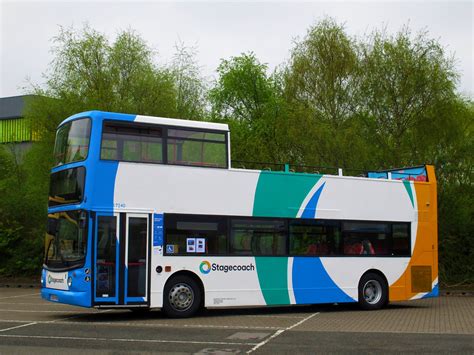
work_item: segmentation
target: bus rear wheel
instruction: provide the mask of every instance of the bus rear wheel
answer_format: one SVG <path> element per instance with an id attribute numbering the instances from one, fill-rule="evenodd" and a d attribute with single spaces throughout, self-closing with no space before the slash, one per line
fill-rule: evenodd
<path id="1" fill-rule="evenodd" d="M 388 303 L 388 288 L 386 282 L 383 277 L 375 273 L 366 273 L 361 279 L 359 283 L 359 289 L 358 293 L 359 303 L 360 307 L 367 310 L 373 310 L 380 309 Z"/>
<path id="2" fill-rule="evenodd" d="M 171 278 L 166 284 L 164 289 L 163 310 L 168 317 L 175 318 L 183 318 L 190 317 L 196 313 L 200 309 L 202 297 L 200 288 L 194 279 L 185 275 L 179 275 Z"/>

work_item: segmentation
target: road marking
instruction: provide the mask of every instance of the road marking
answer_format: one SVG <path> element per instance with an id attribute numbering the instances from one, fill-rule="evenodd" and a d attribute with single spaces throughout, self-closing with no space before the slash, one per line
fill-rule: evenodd
<path id="1" fill-rule="evenodd" d="M 86 322 L 64 321 L 68 319 L 76 318 L 88 316 L 95 313 L 88 313 L 70 317 L 61 318 L 51 321 L 18 320 L 8 320 L 0 319 L 0 322 L 25 323 L 35 322 L 39 324 L 48 324 L 52 323 L 66 325 L 77 325 L 92 324 L 95 326 L 115 326 L 158 327 L 171 327 L 176 326 L 186 328 L 218 329 L 238 329 L 261 330 L 273 330 L 284 329 L 284 327 L 268 326 L 269 327 L 259 326 L 241 326 L 237 325 L 233 326 L 217 325 L 182 324 L 168 323 L 153 323 L 131 322 L 122 322 L 118 321 L 116 322 L 94 322 L 84 323 Z M 101 312 L 107 312 L 113 310 L 105 310 Z"/>
<path id="2" fill-rule="evenodd" d="M 47 310 L 27 310 L 9 309 L 0 309 L 0 312 L 10 312 L 29 313 L 76 313 L 77 315 L 77 311 L 59 311 Z M 93 313 L 87 313 L 90 314 L 95 314 Z"/>
<path id="3" fill-rule="evenodd" d="M 3 299 L 18 298 L 22 297 L 26 297 L 34 295 L 40 295 L 40 293 L 32 293 L 34 294 L 19 295 L 15 296 L 1 297 L 0 296 L 0 300 Z"/>
<path id="4" fill-rule="evenodd" d="M 0 306 L 7 305 L 22 305 L 41 306 L 41 307 L 48 306 L 56 307 L 60 306 L 70 308 L 72 308 L 72 306 L 67 304 L 63 304 L 48 302 L 43 301 L 45 300 L 41 300 L 41 301 L 36 303 L 16 302 L 0 302 Z"/>
<path id="5" fill-rule="evenodd" d="M 251 346 L 258 345 L 255 343 L 248 343 L 226 342 L 202 341 L 171 340 L 149 339 L 136 339 L 114 338 L 83 337 L 50 336 L 28 335 L 16 335 L 0 334 L 0 337 L 11 338 L 26 338 L 43 339 L 66 340 L 75 340 L 98 341 L 104 341 L 109 342 L 113 341 L 118 342 L 135 342 L 158 343 L 164 343 L 187 344 L 193 344 L 216 345 L 240 345 Z"/>
<path id="6" fill-rule="evenodd" d="M 74 319 L 91 315 L 91 314 L 104 313 L 112 311 L 113 310 L 100 310 L 99 312 L 91 313 L 78 314 L 73 316 L 63 318 L 59 318 L 55 320 L 45 322 L 48 323 L 58 323 L 62 322 L 65 324 L 67 324 L 70 322 L 64 322 L 66 320 L 70 319 Z M 82 322 L 74 322 L 76 323 L 85 324 Z"/>
<path id="7" fill-rule="evenodd" d="M 262 318 L 279 318 L 296 319 L 302 319 L 306 316 L 295 316 L 277 315 L 245 315 L 245 317 Z"/>
<path id="8" fill-rule="evenodd" d="M 253 348 L 245 353 L 249 354 L 255 351 L 266 344 L 280 335 L 286 331 L 290 330 L 302 324 L 313 317 L 319 314 L 319 312 L 318 312 L 308 316 L 287 328 L 278 330 L 271 336 L 265 340 L 255 345 Z"/>
<path id="9" fill-rule="evenodd" d="M 37 324 L 37 322 L 30 322 L 32 323 L 24 324 L 20 325 L 4 329 L 1 329 L 0 332 L 5 332 L 11 330 L 20 328 L 29 326 Z"/>
<path id="10" fill-rule="evenodd" d="M 202 355 L 206 354 L 213 355 L 227 355 L 238 354 L 241 352 L 240 349 L 222 348 L 205 348 L 193 354 L 196 355 Z"/>

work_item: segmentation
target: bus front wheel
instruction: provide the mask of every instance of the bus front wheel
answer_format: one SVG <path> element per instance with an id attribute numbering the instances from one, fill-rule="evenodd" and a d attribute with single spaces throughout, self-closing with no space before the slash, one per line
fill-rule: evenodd
<path id="1" fill-rule="evenodd" d="M 359 283 L 359 293 L 358 297 L 361 308 L 368 310 L 373 310 L 380 309 L 388 303 L 388 288 L 386 282 L 383 277 L 376 273 L 366 273 L 361 279 Z"/>
<path id="2" fill-rule="evenodd" d="M 191 277 L 184 275 L 179 275 L 171 278 L 166 284 L 164 289 L 163 310 L 168 317 L 175 318 L 185 318 L 194 315 L 200 308 L 202 297 L 200 289 L 196 281 Z"/>

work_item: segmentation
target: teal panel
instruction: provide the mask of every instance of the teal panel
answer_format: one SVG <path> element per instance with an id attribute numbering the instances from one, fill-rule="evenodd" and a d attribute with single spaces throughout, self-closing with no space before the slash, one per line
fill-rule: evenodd
<path id="1" fill-rule="evenodd" d="M 413 207 L 414 207 L 414 201 L 413 192 L 411 186 L 410 181 L 405 181 L 404 179 L 403 183 L 407 192 L 409 196 Z"/>
<path id="2" fill-rule="evenodd" d="M 261 171 L 256 189 L 253 211 L 253 216 L 272 217 L 278 217 L 295 218 L 304 200 L 310 191 L 322 176 L 322 175 L 273 172 Z"/>
<path id="3" fill-rule="evenodd" d="M 268 305 L 285 305 L 290 304 L 287 281 L 288 257 L 256 257 L 257 272 L 261 289 L 266 303 Z"/>
<path id="4" fill-rule="evenodd" d="M 254 201 L 253 216 L 268 217 L 276 217 L 295 218 L 304 200 L 312 189 L 323 175 L 272 172 L 262 171 L 260 174 L 256 189 Z M 288 289 L 288 257 L 256 257 L 257 271 L 261 290 L 264 298 L 267 305 L 283 305 L 290 304 Z"/>

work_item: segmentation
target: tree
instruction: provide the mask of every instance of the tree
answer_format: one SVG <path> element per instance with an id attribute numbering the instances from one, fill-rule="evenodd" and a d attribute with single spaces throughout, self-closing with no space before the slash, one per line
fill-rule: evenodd
<path id="1" fill-rule="evenodd" d="M 16 273 L 29 274 L 38 271 L 41 258 L 40 239 L 41 231 L 43 224 L 39 219 L 41 215 L 36 207 L 34 191 L 25 184 L 29 174 L 20 160 L 15 146 L 11 144 L 5 148 L 0 147 L 0 200 L 0 274 L 9 276 Z"/>
<path id="2" fill-rule="evenodd" d="M 451 139 L 441 139 L 433 152 L 434 163 L 437 167 L 438 183 L 438 204 L 440 271 L 440 278 L 446 283 L 472 284 L 474 280 L 474 240 L 473 236 L 474 228 L 474 186 L 472 181 L 474 170 L 473 154 L 474 150 L 474 103 L 469 100 L 459 98 L 450 104 L 449 113 L 456 118 L 456 125 L 452 124 L 445 126 L 446 135 Z"/>
<path id="3" fill-rule="evenodd" d="M 82 30 L 62 29 L 54 41 L 52 69 L 45 75 L 47 80 L 45 88 L 33 87 L 33 93 L 40 96 L 26 105 L 25 118 L 35 123 L 35 128 L 40 141 L 35 143 L 22 162 L 14 161 L 14 155 L 4 154 L 0 156 L 0 192 L 2 196 L 0 203 L 0 245 L 2 249 L 0 267 L 0 273 L 9 274 L 32 272 L 40 267 L 42 252 L 41 244 L 46 220 L 50 169 L 52 165 L 52 153 L 57 126 L 66 117 L 79 112 L 91 110 L 100 110 L 170 117 L 177 117 L 185 112 L 198 112 L 192 106 L 193 99 L 189 95 L 183 100 L 178 94 L 191 91 L 181 89 L 189 76 L 189 67 L 181 68 L 182 77 L 178 80 L 174 68 L 160 67 L 154 64 L 154 54 L 142 38 L 131 30 L 121 32 L 111 44 L 103 34 L 86 27 Z M 181 110 L 185 106 L 187 111 Z"/>
<path id="4" fill-rule="evenodd" d="M 54 56 L 52 71 L 48 76 L 47 86 L 45 90 L 37 90 L 39 94 L 60 100 L 68 106 L 70 114 L 79 112 L 83 110 L 98 109 L 102 110 L 167 116 L 176 117 L 176 92 L 171 71 L 165 68 L 159 68 L 153 62 L 153 53 L 141 37 L 134 32 L 130 30 L 119 33 L 114 43 L 110 44 L 105 36 L 85 26 L 82 31 L 78 32 L 71 29 L 67 30 L 63 29 L 55 39 Z"/>
<path id="5" fill-rule="evenodd" d="M 352 167 L 364 167 L 368 156 L 367 145 L 362 140 L 360 132 L 363 128 L 358 119 L 360 115 L 359 85 L 361 73 L 358 44 L 345 33 L 344 27 L 329 19 L 325 19 L 310 28 L 304 38 L 296 44 L 292 50 L 290 59 L 283 71 L 285 98 L 289 106 L 289 118 L 296 135 L 295 144 L 302 153 L 302 162 L 310 165 Z"/>
<path id="6" fill-rule="evenodd" d="M 188 119 L 201 120 L 207 115 L 207 82 L 201 75 L 200 69 L 196 61 L 197 49 L 193 47 L 187 47 L 182 43 L 175 45 L 176 50 L 171 67 L 171 71 L 173 75 L 176 87 L 177 95 L 177 116 L 184 119 Z"/>
<path id="7" fill-rule="evenodd" d="M 291 53 L 290 61 L 286 70 L 286 87 L 288 98 L 296 101 L 308 109 L 308 113 L 319 123 L 327 122 L 337 127 L 348 119 L 352 117 L 357 107 L 357 85 L 359 64 L 356 43 L 344 31 L 343 27 L 330 19 L 325 19 L 309 29 L 304 39 L 296 44 Z"/>
<path id="8" fill-rule="evenodd" d="M 267 74 L 267 65 L 260 62 L 253 53 L 248 53 L 226 60 L 222 60 L 217 70 L 219 77 L 209 93 L 209 97 L 213 118 L 226 121 L 230 124 L 232 132 L 232 152 L 234 159 L 239 160 L 267 162 L 288 161 L 289 157 L 293 154 L 288 143 L 285 118 L 285 104 L 282 97 L 279 78 L 276 72 L 272 75 Z"/>
<path id="9" fill-rule="evenodd" d="M 455 86 L 457 77 L 451 59 L 446 57 L 443 47 L 436 41 L 428 38 L 427 33 L 423 32 L 414 37 L 406 26 L 394 36 L 388 36 L 382 31 L 376 31 L 369 42 L 363 45 L 362 64 L 361 101 L 365 115 L 368 133 L 379 145 L 380 160 L 387 162 L 391 165 L 402 164 L 409 164 L 411 159 L 419 157 L 420 150 L 431 150 L 425 146 L 430 143 L 430 136 L 438 134 L 434 130 L 445 124 L 444 120 L 452 120 L 449 116 L 440 114 L 445 106 L 455 98 Z M 427 128 L 433 134 L 427 135 Z"/>

